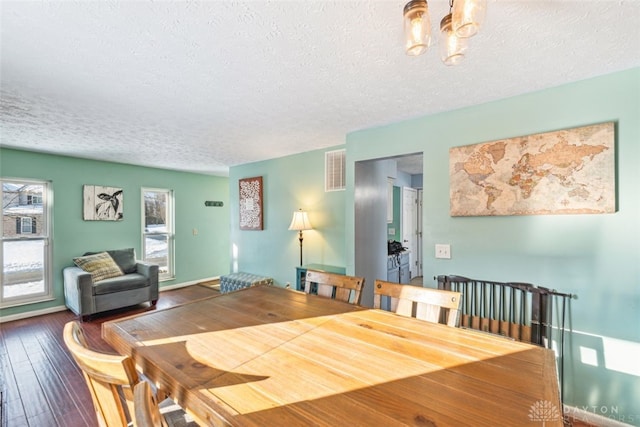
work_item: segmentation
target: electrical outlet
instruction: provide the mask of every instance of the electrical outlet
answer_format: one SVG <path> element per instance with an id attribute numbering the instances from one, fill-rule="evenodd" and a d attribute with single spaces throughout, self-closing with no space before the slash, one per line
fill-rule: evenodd
<path id="1" fill-rule="evenodd" d="M 435 247 L 435 258 L 447 259 L 451 259 L 450 245 L 448 244 L 436 244 Z"/>
<path id="2" fill-rule="evenodd" d="M 388 228 L 388 235 L 395 235 L 395 228 Z"/>
<path id="3" fill-rule="evenodd" d="M 197 228 L 193 228 L 192 231 L 193 236 L 197 236 L 198 234 L 198 230 Z"/>

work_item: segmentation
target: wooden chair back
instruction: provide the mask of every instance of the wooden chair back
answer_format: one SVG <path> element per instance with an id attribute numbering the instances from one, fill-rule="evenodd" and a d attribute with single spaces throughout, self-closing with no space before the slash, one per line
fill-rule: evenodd
<path id="1" fill-rule="evenodd" d="M 351 303 L 356 305 L 360 304 L 362 289 L 364 285 L 364 278 L 360 277 L 343 275 L 310 269 L 306 272 L 305 293 L 316 293 L 317 295 L 342 301 Z"/>
<path id="2" fill-rule="evenodd" d="M 443 323 L 453 327 L 457 326 L 459 314 L 460 298 L 460 292 L 447 291 L 376 280 L 374 288 L 374 308 L 382 308 L 382 296 L 387 297 L 389 305 L 388 309 L 400 315 L 417 318 L 423 320 L 435 323 Z"/>
<path id="3" fill-rule="evenodd" d="M 134 392 L 135 414 L 133 423 L 134 427 L 167 427 L 167 423 L 164 417 L 161 413 L 157 399 L 149 383 L 145 381 L 140 381 L 134 388 Z"/>
<path id="4" fill-rule="evenodd" d="M 92 398 L 99 425 L 103 427 L 126 427 L 134 412 L 133 386 L 140 381 L 133 360 L 127 356 L 112 355 L 94 351 L 89 349 L 81 327 L 79 321 L 71 321 L 65 325 L 63 333 L 64 342 L 82 371 Z"/>

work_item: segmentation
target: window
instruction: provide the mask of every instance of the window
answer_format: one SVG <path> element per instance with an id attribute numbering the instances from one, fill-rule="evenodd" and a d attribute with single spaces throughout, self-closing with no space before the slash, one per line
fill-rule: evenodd
<path id="1" fill-rule="evenodd" d="M 42 204 L 42 196 L 36 195 L 27 195 L 27 204 L 29 205 Z"/>
<path id="2" fill-rule="evenodd" d="M 51 251 L 51 239 L 49 225 L 51 223 L 50 186 L 49 182 L 14 179 L 1 179 L 2 221 L 0 252 L 0 265 L 2 265 L 0 291 L 0 306 L 5 307 L 43 301 L 52 299 L 52 281 L 50 269 Z"/>
<path id="3" fill-rule="evenodd" d="M 156 189 L 142 188 L 142 195 L 143 215 L 142 222 L 143 234 L 142 238 L 143 244 L 143 260 L 149 262 L 159 265 L 159 276 L 160 280 L 168 280 L 174 278 L 174 246 L 173 191 L 164 189 Z"/>
<path id="4" fill-rule="evenodd" d="M 16 232 L 19 234 L 31 234 L 36 232 L 36 219 L 29 217 L 18 217 L 16 222 L 17 222 Z"/>

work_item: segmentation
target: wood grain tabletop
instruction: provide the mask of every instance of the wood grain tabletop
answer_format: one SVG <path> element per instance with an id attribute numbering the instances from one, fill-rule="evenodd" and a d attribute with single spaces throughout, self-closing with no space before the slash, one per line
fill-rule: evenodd
<path id="1" fill-rule="evenodd" d="M 499 426 L 562 426 L 562 416 L 554 354 L 551 350 L 480 332 L 445 326 L 272 286 L 258 286 L 227 294 L 103 324 L 103 336 L 118 352 L 132 356 L 143 373 L 168 393 L 203 425 L 262 426 L 359 426 Z"/>

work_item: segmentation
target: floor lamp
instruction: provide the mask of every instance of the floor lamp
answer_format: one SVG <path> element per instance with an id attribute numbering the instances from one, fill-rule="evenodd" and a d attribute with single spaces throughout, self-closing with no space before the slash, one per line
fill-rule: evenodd
<path id="1" fill-rule="evenodd" d="M 288 230 L 294 230 L 299 232 L 300 252 L 300 266 L 302 266 L 302 259 L 303 237 L 303 230 L 309 230 L 313 229 L 310 223 L 307 213 L 301 210 L 293 212 L 293 217 L 290 225 Z"/>

